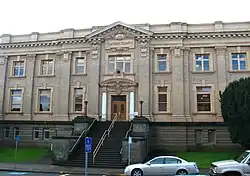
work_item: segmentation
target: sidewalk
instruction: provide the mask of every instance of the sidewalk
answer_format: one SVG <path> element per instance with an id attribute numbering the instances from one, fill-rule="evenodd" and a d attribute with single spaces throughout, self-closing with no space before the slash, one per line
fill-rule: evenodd
<path id="1" fill-rule="evenodd" d="M 84 166 L 82 167 L 74 167 L 58 166 L 46 164 L 24 164 L 4 163 L 0 163 L 0 171 L 8 171 L 27 172 L 43 173 L 54 174 L 66 174 L 83 175 L 84 173 Z M 101 175 L 112 176 L 118 176 L 123 175 L 123 173 L 124 169 L 106 168 L 88 168 L 88 174 L 90 175 L 103 176 Z M 200 169 L 200 174 L 208 174 L 208 169 Z"/>
<path id="2" fill-rule="evenodd" d="M 84 166 L 82 167 L 73 167 L 59 166 L 44 164 L 24 164 L 4 163 L 0 163 L 0 171 L 10 171 L 29 172 L 45 173 L 56 174 L 73 174 L 80 175 L 84 174 Z M 103 168 L 88 168 L 88 171 L 89 175 L 119 175 L 123 174 L 123 169 Z"/>

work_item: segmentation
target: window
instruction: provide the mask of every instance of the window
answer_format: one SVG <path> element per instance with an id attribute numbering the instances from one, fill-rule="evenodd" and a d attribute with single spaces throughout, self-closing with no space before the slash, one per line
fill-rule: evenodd
<path id="1" fill-rule="evenodd" d="M 76 63 L 75 68 L 75 73 L 85 73 L 85 58 L 83 57 L 78 57 L 77 56 L 76 61 L 75 65 Z"/>
<path id="2" fill-rule="evenodd" d="M 164 158 L 156 158 L 158 159 L 154 159 L 149 163 L 152 164 L 164 164 Z"/>
<path id="3" fill-rule="evenodd" d="M 75 88 L 74 91 L 74 111 L 77 112 L 82 112 L 83 110 L 83 88 Z"/>
<path id="4" fill-rule="evenodd" d="M 15 140 L 16 136 L 19 136 L 19 127 L 14 127 L 14 133 L 13 131 L 14 135 L 13 137 L 14 137 Z"/>
<path id="5" fill-rule="evenodd" d="M 167 59 L 167 55 L 165 54 L 158 54 L 157 57 L 157 71 L 161 72 L 162 71 L 167 71 L 168 70 Z"/>
<path id="6" fill-rule="evenodd" d="M 51 110 L 51 89 L 40 89 L 39 92 L 39 111 L 42 112 L 50 112 Z"/>
<path id="7" fill-rule="evenodd" d="M 197 144 L 201 144 L 202 142 L 202 130 L 198 130 L 200 129 L 196 130 L 195 131 L 195 143 Z"/>
<path id="8" fill-rule="evenodd" d="M 49 129 L 44 129 L 44 134 L 43 132 L 44 140 L 49 140 L 50 136 L 50 133 Z"/>
<path id="9" fill-rule="evenodd" d="M 182 163 L 181 160 L 174 158 L 165 158 L 165 164 L 175 164 Z"/>
<path id="10" fill-rule="evenodd" d="M 246 70 L 246 61 L 247 57 L 246 53 L 240 53 L 236 54 L 238 53 L 234 53 L 230 56 L 232 56 L 232 70 Z"/>
<path id="11" fill-rule="evenodd" d="M 4 130 L 4 137 L 5 139 L 9 138 L 10 128 L 9 127 L 5 127 Z"/>
<path id="12" fill-rule="evenodd" d="M 15 90 L 11 90 L 10 105 L 10 111 L 13 112 L 21 112 L 22 108 L 22 91 L 21 89 L 17 89 Z"/>
<path id="13" fill-rule="evenodd" d="M 38 128 L 34 128 L 33 131 L 33 139 L 35 140 L 39 139 L 39 129 Z"/>
<path id="14" fill-rule="evenodd" d="M 109 56 L 108 63 L 108 72 L 111 73 L 116 72 L 114 71 L 118 70 L 122 72 L 129 73 L 131 72 L 131 56 Z"/>
<path id="15" fill-rule="evenodd" d="M 24 76 L 24 61 L 14 61 L 13 64 L 13 76 L 17 77 L 21 77 Z"/>
<path id="16" fill-rule="evenodd" d="M 41 63 L 41 75 L 53 75 L 53 68 L 54 64 L 53 59 L 50 59 L 46 60 L 42 60 Z"/>
<path id="17" fill-rule="evenodd" d="M 211 110 L 211 87 L 197 87 L 197 111 L 202 112 L 202 111 L 205 112 L 210 112 Z"/>
<path id="18" fill-rule="evenodd" d="M 208 130 L 208 143 L 212 143 L 212 144 L 216 143 L 216 130 Z"/>
<path id="19" fill-rule="evenodd" d="M 167 110 L 167 87 L 158 87 L 158 111 L 161 112 L 166 112 Z"/>
<path id="20" fill-rule="evenodd" d="M 210 67 L 209 58 L 209 54 L 199 54 L 195 55 L 196 63 L 195 63 L 196 65 L 196 71 L 208 71 L 210 70 L 209 65 Z"/>

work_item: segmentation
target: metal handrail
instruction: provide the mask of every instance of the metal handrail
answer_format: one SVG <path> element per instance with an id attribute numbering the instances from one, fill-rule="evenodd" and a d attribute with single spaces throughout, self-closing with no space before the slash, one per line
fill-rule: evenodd
<path id="1" fill-rule="evenodd" d="M 93 163 L 95 162 L 95 158 L 97 154 L 101 147 L 102 146 L 103 146 L 104 141 L 108 135 L 108 138 L 113 127 L 115 122 L 117 119 L 117 114 L 115 114 L 115 116 L 112 121 L 108 129 L 104 131 L 104 132 L 100 140 L 95 148 L 94 152 L 93 153 Z"/>
<path id="2" fill-rule="evenodd" d="M 131 132 L 133 125 L 133 123 L 131 123 L 131 124 L 127 132 L 126 131 L 125 139 L 129 138 L 128 137 L 129 132 Z M 120 154 L 124 153 L 123 152 L 123 146 L 120 151 Z"/>
<path id="3" fill-rule="evenodd" d="M 94 123 L 97 119 L 95 117 L 92 122 L 87 129 L 82 131 L 82 132 L 72 147 L 69 152 L 71 153 L 75 148 L 81 139 L 84 134 L 89 131 Z"/>

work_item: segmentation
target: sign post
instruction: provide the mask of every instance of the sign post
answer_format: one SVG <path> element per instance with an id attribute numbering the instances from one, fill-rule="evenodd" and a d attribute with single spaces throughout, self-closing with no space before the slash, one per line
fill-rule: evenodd
<path id="1" fill-rule="evenodd" d="M 132 137 L 129 136 L 128 141 L 128 165 L 130 165 L 131 161 L 131 147 L 132 141 Z"/>
<path id="2" fill-rule="evenodd" d="M 18 144 L 20 140 L 20 136 L 18 134 L 15 138 L 16 142 L 15 151 L 15 157 L 14 170 L 16 167 L 16 162 L 17 156 Z"/>
<path id="3" fill-rule="evenodd" d="M 85 176 L 88 176 L 88 153 L 91 153 L 92 151 L 92 138 L 90 137 L 86 137 L 85 140 Z"/>

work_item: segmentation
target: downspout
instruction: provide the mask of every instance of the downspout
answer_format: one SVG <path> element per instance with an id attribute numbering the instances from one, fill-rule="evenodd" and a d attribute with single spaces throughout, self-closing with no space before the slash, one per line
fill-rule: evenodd
<path id="1" fill-rule="evenodd" d="M 35 70 L 36 62 L 36 56 L 33 58 L 33 57 L 31 58 L 34 59 L 33 68 L 32 78 L 31 93 L 31 103 L 30 114 L 30 118 L 32 122 L 33 120 L 33 108 L 34 104 L 33 106 L 34 98 L 33 94 L 34 95 L 33 93 L 34 89 L 34 85 L 35 79 L 34 81 L 35 77 L 36 69 Z"/>
<path id="2" fill-rule="evenodd" d="M 153 85 L 152 87 L 153 83 L 152 85 L 153 79 L 153 74 L 152 69 L 153 71 L 152 67 L 153 67 L 152 61 L 153 63 L 153 51 L 151 48 L 149 51 L 149 112 L 150 116 L 153 115 L 152 111 L 152 107 L 153 101 L 152 103 L 153 97 L 152 98 Z"/>
<path id="3" fill-rule="evenodd" d="M 70 121 L 70 105 L 71 91 L 71 75 L 72 71 L 71 62 L 72 57 L 71 59 L 72 55 L 70 54 L 68 54 L 68 57 L 70 57 L 69 60 L 69 65 L 70 69 L 69 67 L 68 82 L 68 108 L 67 106 L 68 110 L 67 109 L 68 113 L 67 111 L 68 116 L 68 121 Z M 86 66 L 85 68 L 87 68 Z"/>
<path id="4" fill-rule="evenodd" d="M 98 108 L 97 110 L 98 114 L 98 118 L 101 118 L 99 117 L 101 113 L 100 110 L 101 103 L 99 103 L 103 100 L 102 99 L 100 88 L 101 78 L 101 73 L 102 69 L 101 68 L 101 64 L 102 50 L 102 43 L 100 43 L 100 46 L 99 53 L 100 51 L 99 56 L 99 69 L 98 84 L 98 105 L 97 103 Z"/>
<path id="5" fill-rule="evenodd" d="M 5 115 L 4 117 L 5 113 L 5 100 L 6 94 L 5 96 L 6 92 L 6 86 L 7 76 L 8 78 L 7 73 L 8 73 L 7 70 L 8 63 L 8 59 L 9 58 L 5 57 L 6 62 L 4 63 L 6 63 L 5 66 L 5 73 L 4 84 L 3 91 L 3 95 L 2 99 L 3 97 L 2 106 L 2 118 L 5 119 Z"/>

